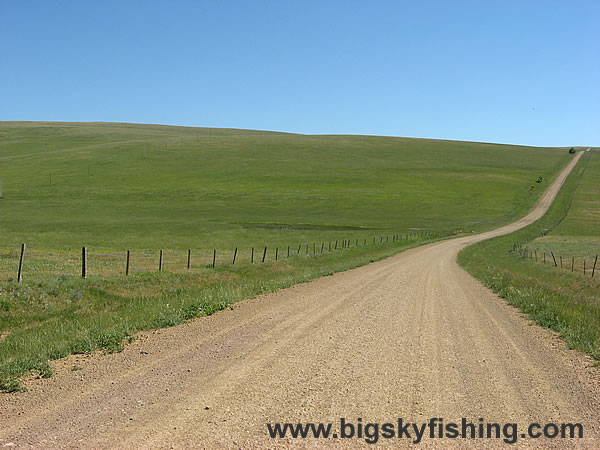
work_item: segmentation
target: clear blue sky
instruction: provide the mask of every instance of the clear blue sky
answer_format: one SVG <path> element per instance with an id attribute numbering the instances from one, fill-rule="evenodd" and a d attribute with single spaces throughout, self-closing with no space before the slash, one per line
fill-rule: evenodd
<path id="1" fill-rule="evenodd" d="M 305 133 L 338 133 L 392 135 L 539 145 L 600 145 L 600 0 L 508 1 L 324 1 L 52 1 L 0 0 L 0 120 L 109 121 L 278 130 Z"/>

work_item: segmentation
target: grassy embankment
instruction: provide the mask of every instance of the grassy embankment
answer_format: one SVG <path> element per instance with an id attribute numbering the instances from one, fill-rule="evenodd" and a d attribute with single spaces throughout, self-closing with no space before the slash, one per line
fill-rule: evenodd
<path id="1" fill-rule="evenodd" d="M 585 277 L 581 269 L 583 256 L 589 259 L 599 250 L 594 247 L 600 240 L 600 215 L 598 211 L 598 182 L 600 175 L 599 154 L 595 152 L 586 152 L 562 188 L 548 212 L 537 222 L 519 231 L 468 247 L 459 254 L 459 262 L 472 274 L 510 303 L 518 307 L 537 323 L 560 333 L 570 347 L 579 349 L 600 360 L 600 273 L 596 273 L 595 278 L 591 278 L 589 267 Z M 571 273 L 571 260 L 565 260 L 563 268 L 555 266 L 548 250 L 553 250 L 558 261 L 560 255 L 574 256 L 579 263 Z M 524 251 L 513 251 L 514 243 L 520 243 Z M 543 261 L 544 245 L 548 245 L 546 265 Z M 536 248 L 538 253 L 538 262 L 534 261 Z"/>
<path id="2" fill-rule="evenodd" d="M 573 202 L 565 218 L 553 229 L 543 236 L 536 239 L 529 245 L 530 249 L 539 253 L 548 253 L 552 252 L 557 256 L 563 256 L 564 262 L 564 267 L 570 269 L 570 262 L 575 259 L 574 271 L 583 273 L 583 262 L 586 261 L 586 272 L 589 276 L 596 255 L 600 255 L 600 153 L 591 150 L 585 171 L 573 196 Z"/>
<path id="3" fill-rule="evenodd" d="M 138 330 L 171 325 L 227 307 L 232 302 L 379 259 L 430 239 L 422 236 L 380 245 L 379 236 L 428 232 L 444 233 L 448 230 L 480 231 L 498 226 L 526 213 L 569 158 L 566 151 L 475 143 L 361 136 L 307 136 L 252 131 L 115 124 L 0 123 L 0 170 L 4 195 L 0 203 L 0 388 L 18 389 L 18 378 L 31 369 L 46 377 L 51 373 L 48 361 L 73 353 L 117 349 Z M 19 245 L 28 243 L 22 284 L 15 282 Z M 82 245 L 89 248 L 89 278 L 81 280 L 79 254 Z M 349 239 L 352 247 L 320 254 L 321 244 Z M 251 246 L 256 249 L 255 261 L 260 261 L 265 244 L 269 249 L 265 263 L 249 264 Z M 125 250 L 132 249 L 131 275 L 124 277 Z M 165 271 L 157 273 L 158 249 L 165 248 Z M 192 269 L 186 270 L 187 248 L 192 248 Z M 235 246 L 240 248 L 235 266 L 230 265 Z M 213 249 L 217 249 L 217 267 L 211 268 Z M 273 259 L 274 248 L 279 248 L 279 262 Z M 292 247 L 292 257 L 287 258 L 287 245 Z M 295 255 L 298 245 L 303 245 L 301 255 Z"/>

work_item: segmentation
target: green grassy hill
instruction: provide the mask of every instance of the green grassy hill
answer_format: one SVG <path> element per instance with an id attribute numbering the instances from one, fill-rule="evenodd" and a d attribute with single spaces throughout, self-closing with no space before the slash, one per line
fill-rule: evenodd
<path id="1" fill-rule="evenodd" d="M 234 301 L 374 261 L 447 234 L 449 230 L 478 231 L 498 226 L 526 213 L 570 157 L 566 150 L 405 138 L 354 136 L 311 136 L 253 131 L 103 123 L 28 123 L 0 122 L 0 175 L 4 184 L 0 209 L 0 390 L 19 390 L 19 378 L 31 369 L 43 376 L 51 375 L 49 360 L 96 349 L 117 350 L 125 338 L 140 330 L 174 325 L 227 307 Z M 89 246 L 89 278 L 80 279 L 80 247 Z M 15 281 L 21 243 L 28 243 L 22 284 Z M 125 250 L 132 249 L 132 272 L 124 276 Z M 164 272 L 157 272 L 158 249 L 164 249 Z M 193 251 L 190 271 L 185 267 L 189 247 Z M 380 237 L 398 235 L 403 239 L 382 242 Z M 216 268 L 210 266 L 214 248 L 218 254 Z M 265 245 L 270 249 L 263 265 L 261 256 Z M 252 246 L 256 249 L 255 263 L 250 265 Z M 236 266 L 231 257 L 238 246 Z"/>
<path id="2" fill-rule="evenodd" d="M 553 229 L 546 235 L 533 241 L 530 246 L 539 251 L 563 256 L 568 259 L 575 258 L 575 266 L 581 272 L 584 258 L 590 267 L 596 255 L 600 255 L 600 151 L 589 151 L 589 159 L 585 161 L 585 170 L 573 195 L 572 202 L 565 218 Z"/>
<path id="3" fill-rule="evenodd" d="M 0 122 L 0 175 L 3 179 L 4 197 L 1 201 L 0 247 L 15 246 L 25 241 L 34 248 L 63 249 L 86 245 L 101 248 L 206 248 L 241 245 L 260 245 L 266 242 L 292 243 L 339 237 L 350 231 L 381 232 L 462 228 L 470 230 L 486 229 L 524 214 L 569 156 L 564 151 L 490 144 L 367 136 L 311 136 L 253 131 L 121 124 L 31 123 Z M 534 183 L 542 175 L 544 183 Z"/>

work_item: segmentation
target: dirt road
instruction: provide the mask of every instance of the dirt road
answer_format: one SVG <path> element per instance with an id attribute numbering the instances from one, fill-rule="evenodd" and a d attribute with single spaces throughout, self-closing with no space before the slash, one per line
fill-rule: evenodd
<path id="1" fill-rule="evenodd" d="M 480 417 L 487 422 L 518 423 L 520 434 L 530 422 L 581 422 L 584 427 L 584 440 L 539 440 L 518 438 L 517 446 L 600 447 L 600 372 L 588 357 L 567 349 L 560 339 L 527 320 L 465 272 L 455 262 L 458 251 L 469 244 L 519 228 L 540 217 L 552 201 L 566 174 L 566 170 L 527 217 L 497 231 L 427 245 L 366 266 L 236 304 L 234 309 L 176 327 L 144 334 L 121 353 L 105 356 L 77 356 L 58 362 L 56 377 L 32 382 L 27 393 L 0 396 L 0 447 L 12 444 L 19 447 L 147 448 L 317 446 L 346 447 L 366 445 L 364 439 L 269 439 L 266 422 L 337 422 L 341 416 L 357 425 L 359 417 L 365 422 L 428 421 L 432 417 L 443 418 L 446 423 L 466 418 L 477 425 Z M 505 444 L 501 439 L 440 441 L 424 437 L 420 446 L 458 446 L 497 447 Z M 378 445 L 408 445 L 411 439 L 380 439 Z M 74 364 L 83 370 L 70 371 Z"/>

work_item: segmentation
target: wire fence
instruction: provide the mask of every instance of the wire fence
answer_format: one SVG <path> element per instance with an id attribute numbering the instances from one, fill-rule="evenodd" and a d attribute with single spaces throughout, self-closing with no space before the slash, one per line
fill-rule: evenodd
<path id="1" fill-rule="evenodd" d="M 552 250 L 547 251 L 543 251 L 536 248 L 531 248 L 515 242 L 513 245 L 512 252 L 522 258 L 531 260 L 538 263 L 551 265 L 558 268 L 572 272 L 582 273 L 585 276 L 589 276 L 593 278 L 597 269 L 598 261 L 598 255 L 592 258 L 569 256 L 556 253 Z"/>
<path id="2" fill-rule="evenodd" d="M 253 247 L 249 246 L 239 246 L 227 248 L 190 248 L 186 250 L 165 249 L 145 250 L 99 251 L 85 246 L 76 251 L 29 250 L 24 242 L 21 246 L 0 251 L 0 280 L 21 282 L 28 273 L 64 276 L 79 276 L 86 279 L 89 275 L 112 276 L 122 275 L 127 276 L 135 274 L 154 272 L 184 272 L 202 269 L 213 269 L 221 267 L 248 264 L 258 264 L 282 262 L 293 257 L 309 257 L 314 258 L 340 251 L 356 248 L 406 244 L 413 242 L 439 239 L 456 235 L 463 230 L 451 230 L 447 231 L 424 231 L 365 237 L 353 237 L 346 239 L 316 241 L 298 244 Z"/>

